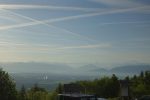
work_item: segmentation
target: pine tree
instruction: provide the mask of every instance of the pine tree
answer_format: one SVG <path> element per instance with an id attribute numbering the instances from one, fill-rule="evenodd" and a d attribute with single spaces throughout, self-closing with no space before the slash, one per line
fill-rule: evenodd
<path id="1" fill-rule="evenodd" d="M 9 74 L 4 71 L 1 69 L 0 70 L 0 100 L 17 100 L 17 92 L 15 87 L 15 83 L 9 75 Z"/>
<path id="2" fill-rule="evenodd" d="M 25 85 L 23 85 L 20 91 L 20 100 L 26 100 L 27 96 L 26 95 L 26 90 L 24 86 Z"/>

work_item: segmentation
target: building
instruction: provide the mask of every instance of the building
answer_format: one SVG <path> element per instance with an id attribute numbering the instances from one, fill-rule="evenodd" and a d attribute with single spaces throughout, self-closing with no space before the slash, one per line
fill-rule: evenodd
<path id="1" fill-rule="evenodd" d="M 120 89 L 120 95 L 122 99 L 123 100 L 129 100 L 129 81 L 125 80 L 120 80 L 120 87 L 121 91 Z"/>
<path id="2" fill-rule="evenodd" d="M 96 96 L 95 95 L 87 94 L 86 93 L 86 88 L 80 86 L 76 84 L 64 84 L 63 93 L 62 94 L 58 94 L 58 100 L 97 100 Z"/>
<path id="3" fill-rule="evenodd" d="M 82 94 L 58 94 L 58 100 L 97 100 L 96 96 L 92 95 Z"/>

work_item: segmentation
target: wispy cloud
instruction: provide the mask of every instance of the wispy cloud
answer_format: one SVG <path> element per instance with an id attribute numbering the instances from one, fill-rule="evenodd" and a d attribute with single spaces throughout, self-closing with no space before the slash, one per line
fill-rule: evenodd
<path id="1" fill-rule="evenodd" d="M 0 10 L 0 18 L 1 22 L 0 25 L 5 25 L 18 24 L 22 22 L 30 22 L 28 21 L 24 18 L 22 18 L 19 16 L 12 14 L 10 14 L 7 10 L 1 9 Z"/>
<path id="2" fill-rule="evenodd" d="M 89 8 L 77 7 L 73 7 L 59 6 L 45 5 L 26 5 L 12 4 L 6 4 L 8 5 L 4 4 L 1 4 L 0 7 L 0 9 L 6 9 L 10 10 L 17 9 L 43 9 L 54 10 L 58 10 L 73 11 L 83 11 L 87 12 L 92 11 L 98 11 L 101 9 L 97 8 Z"/>
<path id="3" fill-rule="evenodd" d="M 19 43 L 12 43 L 4 41 L 0 41 L 0 46 L 9 46 L 11 45 L 16 46 L 23 45 L 25 44 Z"/>
<path id="4" fill-rule="evenodd" d="M 85 50 L 90 49 L 99 49 L 97 48 L 102 49 L 111 48 L 112 46 L 112 45 L 108 43 L 94 44 L 82 45 L 70 46 L 54 45 L 37 44 L 33 44 L 17 43 L 12 43 L 5 41 L 1 42 L 0 41 L 0 45 L 1 47 L 0 52 L 4 51 L 8 50 L 6 51 L 10 51 L 13 52 L 11 51 L 18 52 L 16 51 L 21 52 L 40 52 L 38 53 L 43 52 L 47 53 L 49 52 L 53 52 L 57 53 L 65 51 L 66 53 L 66 50 L 75 49 L 87 49 Z M 9 49 L 10 48 L 12 49 Z"/>
<path id="5" fill-rule="evenodd" d="M 111 7 L 135 7 L 142 6 L 144 5 L 139 3 L 135 0 L 90 0 L 90 1 L 103 4 Z"/>
<path id="6" fill-rule="evenodd" d="M 3 11 L 5 11 L 9 13 L 17 16 L 18 17 L 20 17 L 27 20 L 32 21 L 36 23 L 41 23 L 43 25 L 47 26 L 51 28 L 56 28 L 58 30 L 62 31 L 66 33 L 72 34 L 74 36 L 84 39 L 91 41 L 96 41 L 86 36 L 84 36 L 80 34 L 73 32 L 70 31 L 66 29 L 54 26 L 55 25 L 51 25 L 42 21 L 37 20 L 30 17 L 19 14 L 9 10 L 4 10 L 3 8 Z"/>
<path id="7" fill-rule="evenodd" d="M 150 21 L 135 21 L 133 22 L 112 22 L 104 23 L 100 23 L 98 24 L 103 26 L 104 25 L 110 25 L 123 24 L 141 24 L 150 23 Z"/>
<path id="8" fill-rule="evenodd" d="M 0 29 L 1 30 L 11 29 L 25 27 L 30 26 L 37 25 L 45 23 L 53 23 L 62 21 L 73 20 L 82 18 L 91 17 L 103 15 L 113 14 L 118 13 L 120 13 L 132 11 L 137 11 L 138 10 L 150 8 L 149 6 L 143 6 L 141 7 L 132 8 L 124 9 L 111 10 L 103 12 L 97 12 L 84 14 L 80 15 L 70 16 L 65 17 L 57 18 L 46 20 L 39 21 L 35 21 L 27 23 L 23 23 L 14 25 L 1 26 Z"/>
<path id="9" fill-rule="evenodd" d="M 109 48 L 113 46 L 110 44 L 94 44 L 92 45 L 88 45 L 74 46 L 62 47 L 58 49 L 87 49 L 100 48 Z"/>

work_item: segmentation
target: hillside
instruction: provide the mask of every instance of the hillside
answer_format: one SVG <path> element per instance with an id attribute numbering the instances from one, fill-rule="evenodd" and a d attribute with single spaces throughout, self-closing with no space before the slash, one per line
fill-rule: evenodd
<path id="1" fill-rule="evenodd" d="M 65 64 L 49 63 L 45 63 L 29 62 L 25 63 L 21 62 L 17 63 L 2 63 L 0 64 L 2 68 L 8 72 L 13 73 L 44 73 L 58 74 L 73 75 L 91 75 L 110 74 L 116 73 L 123 74 L 121 73 L 133 74 L 137 74 L 141 72 L 141 71 L 150 70 L 150 65 L 146 64 L 140 64 L 126 65 L 115 67 L 114 66 L 111 70 L 110 68 L 109 70 L 99 66 L 92 64 L 85 65 L 80 67 L 70 67 L 69 65 Z"/>

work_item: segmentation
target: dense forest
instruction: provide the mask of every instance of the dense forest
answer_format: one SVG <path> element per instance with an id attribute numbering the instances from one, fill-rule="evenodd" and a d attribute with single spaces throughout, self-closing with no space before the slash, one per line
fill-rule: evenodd
<path id="1" fill-rule="evenodd" d="M 26 89 L 24 85 L 22 87 L 20 90 L 17 90 L 15 86 L 15 82 L 9 75 L 9 74 L 1 69 L 0 70 L 0 100 L 55 100 L 57 99 L 57 95 L 58 93 L 62 93 L 63 89 L 63 84 L 60 83 L 55 90 L 50 92 L 45 89 L 38 86 L 38 84 L 36 84 L 32 87 L 30 89 Z M 80 86 L 85 88 L 85 91 L 81 91 L 84 93 L 89 94 L 94 94 L 98 97 L 107 98 L 118 98 L 120 94 L 119 80 L 117 76 L 114 74 L 110 77 L 105 77 L 107 76 L 98 79 L 92 80 L 87 80 L 72 82 L 74 84 L 80 85 Z M 127 76 L 123 79 L 129 81 L 129 85 L 130 95 L 131 98 L 138 98 L 144 95 L 150 95 L 150 72 L 148 71 L 144 71 L 146 72 L 141 72 L 140 75 L 135 75 L 132 77 Z"/>

